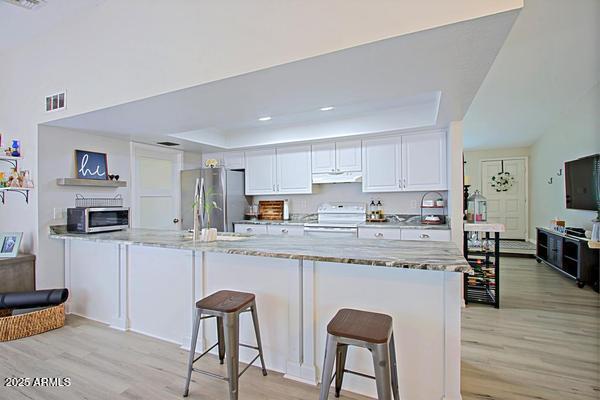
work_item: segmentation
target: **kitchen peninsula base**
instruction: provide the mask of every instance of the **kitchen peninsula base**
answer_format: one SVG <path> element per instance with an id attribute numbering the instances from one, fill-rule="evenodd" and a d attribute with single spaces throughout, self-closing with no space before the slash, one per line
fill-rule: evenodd
<path id="1" fill-rule="evenodd" d="M 210 248 L 219 244 L 204 244 L 193 249 L 153 244 L 147 245 L 115 240 L 94 240 L 102 235 L 85 236 L 83 241 L 68 236 L 53 235 L 65 240 L 65 283 L 72 293 L 67 306 L 68 312 L 106 323 L 117 329 L 130 330 L 189 347 L 195 301 L 218 290 L 227 289 L 256 293 L 265 356 L 268 369 L 284 373 L 285 377 L 316 385 L 324 355 L 327 323 L 338 309 L 346 307 L 386 313 L 394 317 L 401 397 L 409 399 L 460 399 L 460 322 L 462 273 L 440 267 L 440 270 L 393 267 L 302 259 L 296 255 L 255 256 L 220 252 Z M 368 352 L 358 349 L 348 353 L 347 368 L 372 375 L 372 362 Z M 369 380 L 349 375 L 344 382 L 344 389 L 375 397 L 375 384 Z M 216 340 L 214 321 L 202 323 L 198 352 Z M 241 342 L 254 343 L 252 323 L 248 316 L 242 316 L 240 323 Z M 354 239 L 356 246 L 371 246 L 382 241 Z M 248 363 L 252 354 L 241 349 L 240 360 Z M 272 236 L 259 239 L 273 241 Z"/>

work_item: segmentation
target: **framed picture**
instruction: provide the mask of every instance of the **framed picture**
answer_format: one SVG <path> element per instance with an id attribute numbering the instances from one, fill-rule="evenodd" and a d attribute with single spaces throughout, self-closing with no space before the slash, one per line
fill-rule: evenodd
<path id="1" fill-rule="evenodd" d="M 0 258 L 4 258 L 17 257 L 19 249 L 23 233 L 21 232 L 0 232 Z"/>
<path id="2" fill-rule="evenodd" d="M 108 180 L 108 174 L 107 157 L 106 153 L 102 153 L 80 150 L 75 150 L 76 177 L 80 179 Z"/>

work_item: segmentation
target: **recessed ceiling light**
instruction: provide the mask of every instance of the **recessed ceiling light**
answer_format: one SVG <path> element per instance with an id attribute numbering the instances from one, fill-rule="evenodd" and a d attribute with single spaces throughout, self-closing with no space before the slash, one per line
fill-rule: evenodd
<path id="1" fill-rule="evenodd" d="M 328 106 L 320 108 L 320 111 L 330 111 L 334 109 L 334 107 L 332 106 Z"/>
<path id="2" fill-rule="evenodd" d="M 269 116 L 263 116 L 265 117 L 261 117 L 257 119 L 262 122 L 269 121 L 273 118 Z"/>

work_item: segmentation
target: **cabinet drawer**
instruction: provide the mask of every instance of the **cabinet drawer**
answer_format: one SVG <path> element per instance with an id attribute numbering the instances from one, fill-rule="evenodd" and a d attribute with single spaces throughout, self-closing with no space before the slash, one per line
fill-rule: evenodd
<path id="1" fill-rule="evenodd" d="M 267 226 L 265 225 L 253 224 L 235 224 L 235 232 L 238 233 L 260 234 L 267 234 Z"/>
<path id="2" fill-rule="evenodd" d="M 402 231 L 402 240 L 419 240 L 442 241 L 450 241 L 451 237 L 450 230 L 434 230 L 430 229 L 426 230 L 418 229 L 406 229 Z"/>
<path id="3" fill-rule="evenodd" d="M 267 230 L 268 234 L 272 235 L 289 236 L 304 236 L 304 226 L 294 225 L 279 225 L 275 224 L 273 225 L 268 225 Z"/>
<path id="4" fill-rule="evenodd" d="M 364 227 L 359 227 L 358 231 L 358 235 L 359 239 L 384 239 L 401 240 L 401 229 L 386 228 Z"/>

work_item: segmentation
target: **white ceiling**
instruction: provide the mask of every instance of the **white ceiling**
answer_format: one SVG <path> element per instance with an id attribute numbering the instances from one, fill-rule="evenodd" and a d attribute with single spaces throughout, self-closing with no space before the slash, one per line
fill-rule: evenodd
<path id="1" fill-rule="evenodd" d="M 464 120 L 465 149 L 477 149 L 526 146 L 533 143 L 563 114 L 600 81 L 600 0 L 527 0 L 511 32 L 472 104 Z"/>
<path id="2" fill-rule="evenodd" d="M 0 52 L 14 48 L 34 39 L 39 35 L 43 35 L 46 31 L 57 28 L 61 24 L 70 19 L 76 17 L 81 13 L 87 11 L 106 0 L 46 0 L 46 4 L 34 10 L 29 10 L 0 0 Z"/>
<path id="3" fill-rule="evenodd" d="M 375 132 L 430 127 L 446 127 L 450 121 L 462 119 L 505 39 L 517 15 L 516 11 L 504 13 L 381 41 L 145 99 L 76 116 L 48 122 L 49 125 L 100 132 L 149 143 L 164 140 L 180 141 L 185 149 L 239 148 L 279 143 L 367 134 Z M 326 112 L 319 111 L 320 107 L 334 105 L 334 110 Z M 258 117 L 271 115 L 272 121 L 260 122 Z"/>

